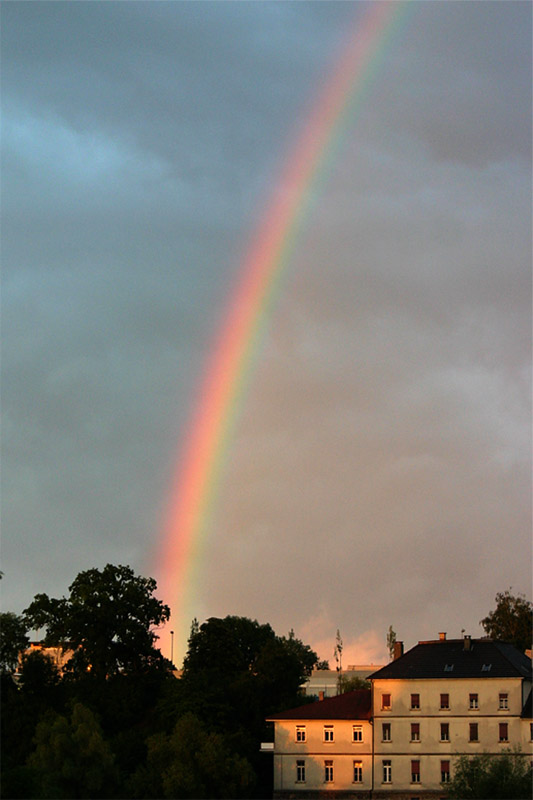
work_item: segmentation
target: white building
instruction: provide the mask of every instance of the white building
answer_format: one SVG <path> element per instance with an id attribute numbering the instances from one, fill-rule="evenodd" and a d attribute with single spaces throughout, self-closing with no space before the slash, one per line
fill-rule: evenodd
<path id="1" fill-rule="evenodd" d="M 517 745 L 526 753 L 532 753 L 533 734 L 531 693 L 532 685 L 531 660 L 510 645 L 485 639 L 448 640 L 441 633 L 438 640 L 422 642 L 404 654 L 398 642 L 395 660 L 370 676 L 372 688 L 330 698 L 270 717 L 275 724 L 274 759 L 274 797 L 312 797 L 327 791 L 328 795 L 363 797 L 415 800 L 445 796 L 445 785 L 452 773 L 455 755 L 487 752 L 495 754 Z"/>

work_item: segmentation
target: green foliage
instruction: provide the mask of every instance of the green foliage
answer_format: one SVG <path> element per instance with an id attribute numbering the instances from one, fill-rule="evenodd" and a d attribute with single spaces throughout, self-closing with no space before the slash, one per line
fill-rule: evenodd
<path id="1" fill-rule="evenodd" d="M 318 660 L 316 664 L 316 669 L 321 671 L 330 669 L 329 661 L 325 660 Z"/>
<path id="2" fill-rule="evenodd" d="M 394 654 L 394 650 L 397 639 L 397 635 L 393 628 L 390 624 L 387 634 L 387 646 L 389 653 L 390 660 L 393 660 Z"/>
<path id="3" fill-rule="evenodd" d="M 463 800 L 477 799 L 482 800 L 527 800 L 531 797 L 532 779 L 532 768 L 526 755 L 516 750 L 505 750 L 501 754 L 495 755 L 484 753 L 472 756 L 464 755 L 457 757 L 454 765 L 453 776 L 450 782 L 443 785 L 446 789 L 449 798 L 459 798 Z"/>
<path id="4" fill-rule="evenodd" d="M 339 682 L 340 694 L 362 689 L 370 689 L 370 683 L 366 680 L 358 676 L 348 677 L 344 674 L 339 676 Z"/>
<path id="5" fill-rule="evenodd" d="M 24 613 L 28 627 L 46 628 L 45 643 L 73 648 L 74 654 L 65 667 L 78 675 L 91 671 L 92 675 L 104 677 L 121 672 L 135 671 L 140 672 L 162 664 L 162 655 L 154 646 L 157 637 L 152 629 L 170 618 L 169 608 L 153 596 L 156 586 L 155 579 L 136 576 L 130 567 L 108 564 L 103 570 L 93 569 L 80 573 L 69 588 L 69 598 L 51 599 L 45 594 L 38 594 Z"/>
<path id="6" fill-rule="evenodd" d="M 496 606 L 495 610 L 489 613 L 480 623 L 491 638 L 511 643 L 522 652 L 532 647 L 533 615 L 533 603 L 527 600 L 523 594 L 512 595 L 510 589 L 502 593 L 498 593 L 495 598 Z"/>
<path id="7" fill-rule="evenodd" d="M 249 797 L 254 780 L 254 774 L 249 762 L 231 751 L 223 736 L 213 732 L 208 732 L 196 716 L 189 713 L 179 719 L 170 735 L 159 733 L 148 740 L 148 752 L 147 765 L 138 770 L 131 783 L 132 794 L 136 797 L 192 798 L 232 798 Z"/>
<path id="8" fill-rule="evenodd" d="M 115 773 L 112 754 L 95 717 L 90 710 L 78 702 L 74 705 L 70 719 L 58 714 L 50 713 L 37 725 L 35 736 L 35 749 L 28 759 L 28 766 L 34 770 L 38 786 L 38 797 L 47 798 L 98 798 L 109 797 L 115 783 Z"/>
<path id="9" fill-rule="evenodd" d="M 51 692 L 58 684 L 60 679 L 57 667 L 50 656 L 37 650 L 32 652 L 24 654 L 21 659 L 20 678 L 20 685 L 23 692 L 29 695 L 41 698 Z"/>
<path id="10" fill-rule="evenodd" d="M 19 616 L 12 612 L 0 612 L 0 670 L 1 674 L 13 672 L 17 666 L 19 653 L 27 647 L 29 640 L 27 634 L 28 626 L 23 617 Z"/>

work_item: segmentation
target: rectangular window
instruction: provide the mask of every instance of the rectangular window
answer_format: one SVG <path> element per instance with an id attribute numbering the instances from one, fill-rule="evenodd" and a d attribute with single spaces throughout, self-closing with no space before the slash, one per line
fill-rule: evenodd
<path id="1" fill-rule="evenodd" d="M 446 783 L 450 781 L 450 764 L 449 760 L 441 760 L 441 782 Z"/>
<path id="2" fill-rule="evenodd" d="M 297 760 L 296 765 L 296 781 L 299 783 L 305 783 L 305 760 Z"/>
<path id="3" fill-rule="evenodd" d="M 500 693 L 499 696 L 499 709 L 508 709 L 508 694 L 506 693 Z"/>
<path id="4" fill-rule="evenodd" d="M 355 742 L 362 742 L 363 740 L 363 729 L 361 725 L 354 725 L 352 728 L 352 741 Z"/>
<path id="5" fill-rule="evenodd" d="M 296 742 L 306 742 L 306 726 L 302 725 L 297 725 L 296 728 Z"/>
<path id="6" fill-rule="evenodd" d="M 533 723 L 530 723 L 530 740 L 533 741 Z"/>
<path id="7" fill-rule="evenodd" d="M 449 709 L 449 694 L 447 693 L 441 693 L 440 696 L 440 708 L 443 709 Z"/>
<path id="8" fill-rule="evenodd" d="M 362 761 L 353 761 L 354 774 L 353 781 L 356 783 L 360 783 L 363 781 L 362 770 Z"/>
<path id="9" fill-rule="evenodd" d="M 420 783 L 420 760 L 411 760 L 411 783 Z"/>
<path id="10" fill-rule="evenodd" d="M 329 760 L 324 762 L 325 772 L 325 778 L 324 778 L 326 783 L 330 783 L 333 782 L 333 760 Z"/>
<path id="11" fill-rule="evenodd" d="M 382 723 L 382 741 L 391 741 L 391 724 L 389 723 Z"/>
<path id="12" fill-rule="evenodd" d="M 478 694 L 476 693 L 470 693 L 469 696 L 469 708 L 472 709 L 478 709 Z"/>
<path id="13" fill-rule="evenodd" d="M 392 768 L 390 760 L 385 760 L 381 763 L 383 763 L 383 783 L 391 783 L 392 779 Z"/>
<path id="14" fill-rule="evenodd" d="M 419 709 L 420 707 L 420 695 L 417 693 L 413 693 L 415 694 L 411 694 L 411 706 L 410 704 L 411 709 Z"/>
<path id="15" fill-rule="evenodd" d="M 473 742 L 478 741 L 478 723 L 470 723 L 469 726 L 469 741 Z"/>
<path id="16" fill-rule="evenodd" d="M 499 741 L 502 742 L 507 742 L 508 740 L 508 723 L 499 723 Z"/>
<path id="17" fill-rule="evenodd" d="M 382 710 L 390 710 L 391 708 L 391 695 L 392 694 L 388 693 L 386 694 L 382 694 L 382 701 L 381 706 Z"/>
<path id="18" fill-rule="evenodd" d="M 333 742 L 334 740 L 334 729 L 332 725 L 327 725 L 325 726 L 324 727 L 324 742 Z"/>
<path id="19" fill-rule="evenodd" d="M 411 723 L 411 741 L 415 742 L 416 741 L 420 741 L 420 727 L 419 723 Z"/>
<path id="20" fill-rule="evenodd" d="M 440 728 L 440 741 L 449 741 L 449 723 L 441 723 Z"/>

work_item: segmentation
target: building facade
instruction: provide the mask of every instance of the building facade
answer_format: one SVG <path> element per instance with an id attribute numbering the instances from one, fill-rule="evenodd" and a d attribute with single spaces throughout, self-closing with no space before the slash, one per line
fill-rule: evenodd
<path id="1" fill-rule="evenodd" d="M 341 796 L 419 800 L 446 796 L 445 788 L 452 775 L 454 759 L 459 754 L 498 753 L 516 746 L 526 753 L 532 753 L 533 727 L 531 717 L 532 661 L 509 644 L 482 639 L 447 640 L 441 633 L 438 640 L 421 642 L 405 654 L 400 642 L 393 661 L 370 676 L 372 688 L 328 699 L 271 717 L 275 724 L 274 761 L 274 790 L 277 797 L 315 796 L 325 791 Z"/>

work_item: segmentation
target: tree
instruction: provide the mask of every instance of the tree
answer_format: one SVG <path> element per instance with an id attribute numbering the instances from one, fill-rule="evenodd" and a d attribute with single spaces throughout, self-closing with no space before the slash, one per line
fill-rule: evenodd
<path id="1" fill-rule="evenodd" d="M 318 660 L 316 664 L 316 669 L 322 671 L 331 669 L 330 668 L 329 661 L 325 660 Z"/>
<path id="2" fill-rule="evenodd" d="M 148 753 L 147 764 L 139 769 L 131 782 L 130 788 L 135 797 L 196 798 L 228 798 L 249 797 L 254 781 L 254 773 L 249 763 L 243 758 L 231 751 L 224 737 L 212 731 L 208 732 L 199 719 L 193 713 L 188 713 L 179 719 L 170 735 L 159 733 L 149 738 L 147 742 Z"/>
<path id="3" fill-rule="evenodd" d="M 533 603 L 527 600 L 523 594 L 512 595 L 510 589 L 502 593 L 498 593 L 495 598 L 496 606 L 495 610 L 489 613 L 480 623 L 491 638 L 511 643 L 522 652 L 532 647 L 533 613 Z"/>
<path id="4" fill-rule="evenodd" d="M 361 677 L 357 676 L 349 677 L 344 675 L 339 678 L 339 693 L 342 694 L 353 691 L 363 689 L 370 689 L 370 682 Z"/>
<path id="5" fill-rule="evenodd" d="M 112 796 L 112 790 L 115 778 L 112 753 L 102 734 L 101 728 L 92 712 L 78 702 L 73 708 L 69 719 L 61 715 L 50 713 L 37 725 L 35 737 L 35 749 L 28 759 L 28 766 L 34 769 L 40 789 L 39 796 L 46 798 L 102 798 Z"/>
<path id="6" fill-rule="evenodd" d="M 160 651 L 153 646 L 158 637 L 152 629 L 170 618 L 170 609 L 152 595 L 157 587 L 154 579 L 137 576 L 130 567 L 107 564 L 104 570 L 92 569 L 79 573 L 69 588 L 69 598 L 51 599 L 45 594 L 38 594 L 24 613 L 28 628 L 46 628 L 45 643 L 75 650 L 65 667 L 77 674 L 89 674 L 99 677 L 130 671 L 142 671 L 162 664 L 163 660 Z"/>
<path id="7" fill-rule="evenodd" d="M 0 672 L 4 674 L 12 672 L 16 669 L 18 662 L 19 654 L 26 648 L 29 641 L 27 634 L 28 626 L 23 618 L 12 612 L 2 612 L 0 615 Z"/>
<path id="8" fill-rule="evenodd" d="M 389 653 L 389 657 L 392 662 L 394 655 L 394 651 L 397 638 L 396 632 L 393 629 L 392 625 L 390 625 L 387 634 L 387 646 Z"/>
<path id="9" fill-rule="evenodd" d="M 453 776 L 450 782 L 443 785 L 447 792 L 449 798 L 459 798 L 463 800 L 469 800 L 475 798 L 486 800 L 498 799 L 507 800 L 527 800 L 531 797 L 532 769 L 525 754 L 517 750 L 506 750 L 499 754 L 495 755 L 483 753 L 472 756 L 462 755 L 457 757 L 454 766 Z"/>

